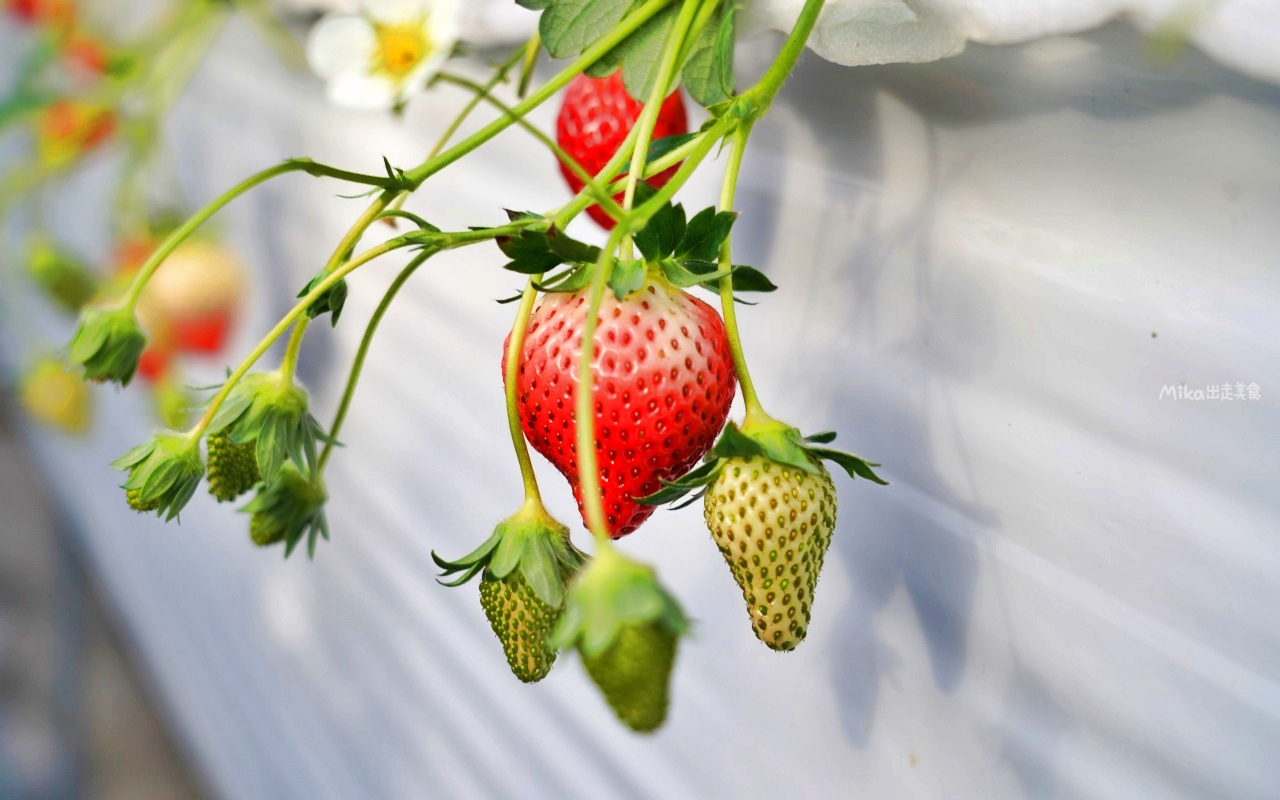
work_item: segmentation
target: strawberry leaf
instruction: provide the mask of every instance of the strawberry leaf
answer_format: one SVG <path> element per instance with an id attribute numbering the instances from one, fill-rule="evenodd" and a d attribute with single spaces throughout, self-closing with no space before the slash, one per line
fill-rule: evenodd
<path id="1" fill-rule="evenodd" d="M 731 0 L 726 0 L 714 14 L 699 34 L 682 74 L 685 87 L 693 98 L 703 106 L 712 106 L 730 99 L 734 91 L 734 73 L 735 5 Z"/>
<path id="2" fill-rule="evenodd" d="M 675 251 L 677 259 L 691 259 L 707 261 L 714 261 L 718 260 L 721 247 L 728 235 L 737 217 L 735 212 L 726 211 L 716 212 L 714 208 L 709 207 L 702 210 L 689 221 L 685 233 Z"/>
<path id="3" fill-rule="evenodd" d="M 539 32 L 549 54 L 554 58 L 565 58 L 576 56 L 592 43 L 613 29 L 633 6 L 632 0 L 548 0 L 540 20 Z M 536 4 L 542 0 L 532 0 Z"/>

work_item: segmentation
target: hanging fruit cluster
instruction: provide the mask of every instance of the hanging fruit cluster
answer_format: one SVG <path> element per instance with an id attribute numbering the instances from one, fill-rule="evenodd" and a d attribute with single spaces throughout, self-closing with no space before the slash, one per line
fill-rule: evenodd
<path id="1" fill-rule="evenodd" d="M 163 374 L 166 353 L 218 348 L 242 288 L 238 273 L 216 246 L 188 239 L 199 225 L 240 194 L 294 171 L 362 186 L 373 197 L 293 306 L 211 393 L 191 428 L 161 432 L 114 462 L 126 474 L 125 499 L 136 510 L 176 518 L 203 482 L 220 502 L 248 495 L 249 535 L 258 546 L 282 544 L 286 557 L 304 542 L 310 555 L 328 534 L 324 475 L 377 327 L 399 290 L 424 263 L 441 252 L 489 242 L 524 285 L 501 359 L 509 427 L 524 486 L 524 499 L 476 550 L 454 561 L 436 555 L 443 582 L 456 587 L 478 577 L 481 605 L 517 679 L 540 681 L 564 650 L 573 650 L 620 720 L 636 731 L 655 731 L 667 716 L 669 680 L 688 618 L 652 568 L 627 557 L 615 540 L 635 534 L 663 503 L 701 501 L 710 535 L 743 593 L 750 629 L 767 647 L 787 652 L 803 641 L 811 625 L 818 577 L 835 528 L 837 492 L 827 465 L 880 484 L 873 463 L 831 447 L 834 433 L 808 435 L 766 414 L 744 361 L 735 309 L 741 294 L 776 290 L 764 273 L 731 259 L 735 190 L 748 138 L 796 63 L 823 4 L 809 0 L 772 66 L 755 86 L 736 92 L 732 60 L 736 29 L 734 0 L 518 0 L 541 13 L 538 33 L 481 84 L 443 69 L 458 32 L 447 17 L 452 4 L 422 0 L 417 13 L 388 21 L 372 4 L 359 14 L 325 18 L 313 32 L 307 55 L 337 103 L 396 111 L 426 86 L 450 85 L 472 93 L 474 98 L 424 162 L 407 170 L 385 163 L 385 174 L 361 174 L 302 159 L 291 160 L 246 179 L 152 246 L 123 291 L 84 308 L 68 352 L 87 380 L 128 384 L 135 373 Z M 557 159 L 573 196 L 561 207 L 543 212 L 509 212 L 506 223 L 447 232 L 402 207 L 406 199 L 443 170 L 513 125 L 525 130 Z M 322 427 L 295 375 L 299 349 L 313 319 L 327 315 L 337 325 L 350 274 L 384 255 L 401 250 L 412 256 L 368 321 L 334 419 Z M 529 444 L 566 477 L 595 545 L 590 557 L 575 546 L 568 527 L 546 512 L 531 462 Z M 727 153 L 719 205 L 690 213 L 672 197 L 717 150 Z M 92 294 L 82 273 L 45 266 L 32 272 L 57 301 L 76 307 Z M 570 237 L 567 226 L 584 211 L 609 233 L 602 248 Z M 554 138 L 527 121 L 526 115 L 564 91 Z M 542 51 L 570 63 L 541 87 L 530 87 L 533 65 Z M 456 144 L 451 137 L 481 103 L 495 107 L 497 117 Z M 288 333 L 283 359 L 275 369 L 254 370 L 259 359 Z M 378 219 L 400 228 L 376 245 L 360 245 Z M 690 132 L 686 95 L 707 109 L 707 122 Z M 371 42 L 366 63 L 351 58 L 344 35 Z M 499 100 L 497 90 L 519 76 L 515 101 Z M 740 423 L 728 419 L 739 392 L 746 412 Z"/>

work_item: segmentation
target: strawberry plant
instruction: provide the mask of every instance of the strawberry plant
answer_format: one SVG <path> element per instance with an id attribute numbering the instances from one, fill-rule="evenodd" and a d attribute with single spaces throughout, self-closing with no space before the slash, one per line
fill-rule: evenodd
<path id="1" fill-rule="evenodd" d="M 823 462 L 834 463 L 850 476 L 883 484 L 873 463 L 830 447 L 834 434 L 805 435 L 765 413 L 744 361 L 735 306 L 745 294 L 777 289 L 762 272 L 732 260 L 735 191 L 748 139 L 800 56 L 824 2 L 808 0 L 776 59 L 756 84 L 739 91 L 733 74 L 734 0 L 517 0 L 540 14 L 537 34 L 479 83 L 445 68 L 458 30 L 445 16 L 451 5 L 425 1 L 420 13 L 390 22 L 367 10 L 323 19 L 308 44 L 308 57 L 337 103 L 397 112 L 428 86 L 453 86 L 473 96 L 424 161 L 364 174 L 297 157 L 245 179 L 142 251 L 127 287 L 84 307 L 68 353 L 86 379 L 127 385 L 136 372 L 167 377 L 168 354 L 219 345 L 240 286 L 221 259 L 188 262 L 197 229 L 238 196 L 294 172 L 340 182 L 367 202 L 290 308 L 209 393 L 187 430 L 161 432 L 114 463 L 127 473 L 124 498 L 134 509 L 177 518 L 203 479 L 219 502 L 255 492 L 244 508 L 250 541 L 291 553 L 304 542 L 311 558 L 329 533 L 324 477 L 378 327 L 402 287 L 437 254 L 478 245 L 522 285 L 501 359 L 508 427 L 524 490 L 512 513 L 472 552 L 455 560 L 435 555 L 442 582 L 455 587 L 479 577 L 479 602 L 515 676 L 526 683 L 543 679 L 563 651 L 573 650 L 619 720 L 637 732 L 655 731 L 669 715 L 670 677 L 690 622 L 653 567 L 627 557 L 614 540 L 633 533 L 665 502 L 702 498 L 709 533 L 741 588 L 754 634 L 774 650 L 793 650 L 810 630 L 819 571 L 835 530 L 837 490 Z M 507 213 L 505 222 L 447 231 L 402 206 L 426 184 L 448 191 L 437 176 L 508 128 L 519 128 L 556 160 L 575 196 L 559 208 Z M 332 422 L 321 426 L 294 374 L 300 348 L 315 318 L 339 325 L 349 282 L 362 267 L 395 252 L 410 257 L 367 321 Z M 573 492 L 594 546 L 590 557 L 575 546 L 569 528 L 546 512 L 529 445 L 559 470 Z M 716 207 L 687 211 L 673 197 L 717 152 L 726 155 L 721 195 Z M 44 159 L 47 171 L 83 155 L 113 131 L 87 109 L 74 109 L 66 153 Z M 33 273 L 68 307 L 84 305 L 87 282 L 69 265 L 45 265 Z M 603 247 L 571 236 L 570 225 L 585 211 L 609 232 Z M 528 114 L 565 92 L 554 138 L 529 121 Z M 541 86 L 532 86 L 535 63 L 543 52 L 566 63 Z M 466 137 L 453 141 L 464 122 L 484 104 L 497 115 Z M 343 30 L 373 43 L 365 63 L 348 56 Z M 685 95 L 706 109 L 706 121 L 690 132 Z M 279 340 L 286 340 L 279 366 L 257 366 Z M 741 423 L 727 421 L 739 390 L 746 411 Z M 143 324 L 159 307 L 172 325 Z M 514 100 L 500 99 L 502 86 L 515 83 Z"/>

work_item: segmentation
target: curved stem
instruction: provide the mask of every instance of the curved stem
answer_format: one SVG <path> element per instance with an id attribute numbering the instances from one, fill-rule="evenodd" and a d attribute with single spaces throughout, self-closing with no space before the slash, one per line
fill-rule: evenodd
<path id="1" fill-rule="evenodd" d="M 562 149 L 557 143 L 535 126 L 523 118 L 515 118 L 516 123 L 533 136 L 546 147 L 579 178 L 597 203 L 616 219 L 622 216 L 623 210 L 601 184 L 596 181 L 574 157 Z M 513 109 L 488 93 L 489 89 L 463 77 L 441 72 L 436 79 L 476 92 L 476 101 L 486 100 L 503 112 L 514 117 Z"/>
<path id="2" fill-rule="evenodd" d="M 286 347 L 280 371 L 287 383 L 292 383 L 300 350 L 310 319 L 304 315 L 295 323 Z"/>
<path id="3" fill-rule="evenodd" d="M 824 6 L 824 0 L 806 0 L 794 26 L 774 62 L 756 85 L 743 96 L 751 95 L 762 102 L 762 107 L 753 111 L 754 116 L 761 116 L 772 101 L 791 72 L 803 52 L 810 34 Z"/>
<path id="4" fill-rule="evenodd" d="M 213 200 L 170 234 L 161 246 L 155 250 L 135 275 L 126 298 L 125 307 L 133 309 L 151 276 L 164 260 L 198 227 L 237 197 L 279 175 L 302 170 L 307 165 L 293 162 L 287 162 L 254 174 Z"/>
<path id="5" fill-rule="evenodd" d="M 542 280 L 542 274 L 530 276 L 522 297 L 508 342 L 504 375 L 506 406 L 509 429 L 518 462 L 524 488 L 526 505 L 536 503 L 541 507 L 541 496 L 522 429 L 519 407 L 519 365 L 524 345 L 526 332 L 538 292 L 535 285 Z"/>
<path id="6" fill-rule="evenodd" d="M 754 422 L 767 420 L 748 370 L 742 348 L 736 317 L 736 307 L 733 294 L 732 276 L 727 276 L 719 280 L 719 291 L 722 313 L 734 365 L 742 391 L 746 412 L 744 425 L 749 426 Z M 736 131 L 731 140 L 731 148 L 725 170 L 719 208 L 724 211 L 733 209 L 736 186 L 745 148 L 751 129 L 751 122 L 746 122 Z M 726 237 L 720 252 L 720 269 L 725 270 L 731 269 L 732 263 L 730 238 Z"/>
<path id="7" fill-rule="evenodd" d="M 465 156 L 514 123 L 511 116 L 521 117 L 547 100 L 610 50 L 672 2 L 672 0 L 649 0 L 644 5 L 631 13 L 611 31 L 591 45 L 573 62 L 527 98 L 512 109 L 511 115 L 496 120 L 458 144 L 406 173 L 409 179 L 418 184 Z"/>
<path id="8" fill-rule="evenodd" d="M 329 431 L 329 441 L 325 443 L 318 461 L 317 474 L 322 473 L 334 446 L 333 442 L 337 439 L 345 420 L 372 341 L 383 317 L 400 290 L 416 270 L 437 251 L 427 250 L 417 256 L 406 265 L 388 288 L 370 319 L 354 358 L 342 397 Z"/>

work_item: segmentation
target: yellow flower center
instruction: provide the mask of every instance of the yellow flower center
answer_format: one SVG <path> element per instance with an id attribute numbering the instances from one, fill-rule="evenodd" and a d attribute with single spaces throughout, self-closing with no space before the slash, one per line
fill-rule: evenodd
<path id="1" fill-rule="evenodd" d="M 430 48 L 421 23 L 411 24 L 381 27 L 377 32 L 378 38 L 376 61 L 379 70 L 398 78 L 403 77 L 421 62 L 428 52 Z"/>

